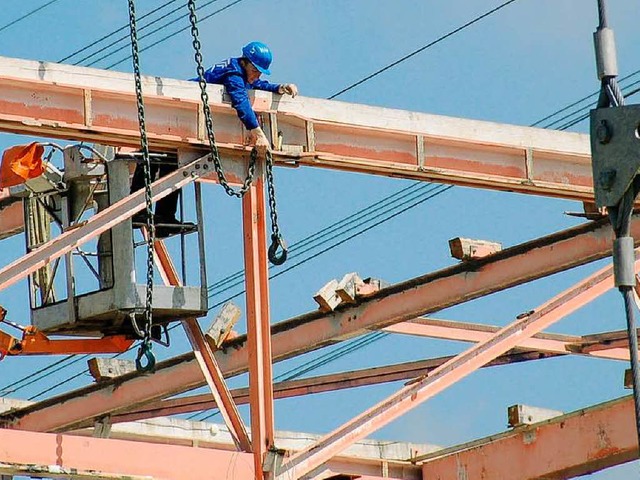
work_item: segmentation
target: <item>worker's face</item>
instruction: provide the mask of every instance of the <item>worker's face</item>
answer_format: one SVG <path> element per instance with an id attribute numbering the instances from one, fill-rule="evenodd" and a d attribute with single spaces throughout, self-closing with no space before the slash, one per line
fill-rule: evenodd
<path id="1" fill-rule="evenodd" d="M 247 77 L 247 81 L 251 84 L 253 83 L 260 78 L 261 74 L 261 73 L 250 61 L 246 61 L 244 65 L 244 69 Z"/>

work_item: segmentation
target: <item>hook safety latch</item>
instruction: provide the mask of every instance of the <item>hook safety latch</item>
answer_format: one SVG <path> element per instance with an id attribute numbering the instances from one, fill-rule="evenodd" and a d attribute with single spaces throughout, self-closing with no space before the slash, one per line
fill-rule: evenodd
<path id="1" fill-rule="evenodd" d="M 283 237 L 279 234 L 272 234 L 271 237 L 272 242 L 268 250 L 268 257 L 270 262 L 275 265 L 282 265 L 286 261 L 288 252 L 286 243 Z M 281 253 L 278 255 L 277 253 L 279 248 L 281 248 Z"/>
<path id="2" fill-rule="evenodd" d="M 153 370 L 155 366 L 156 362 L 155 356 L 153 355 L 152 348 L 152 344 L 147 341 L 143 341 L 138 350 L 137 358 L 135 362 L 136 368 L 139 372 L 147 372 Z M 143 361 L 143 356 L 146 361 L 146 365 Z"/>

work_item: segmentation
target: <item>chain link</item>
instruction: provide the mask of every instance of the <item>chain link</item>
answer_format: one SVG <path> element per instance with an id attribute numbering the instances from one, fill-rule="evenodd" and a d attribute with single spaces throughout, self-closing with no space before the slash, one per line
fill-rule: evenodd
<path id="1" fill-rule="evenodd" d="M 154 254 L 155 228 L 152 209 L 151 178 L 151 169 L 148 140 L 146 132 L 145 113 L 141 77 L 136 22 L 135 0 L 128 0 L 133 66 L 137 104 L 137 109 L 143 157 L 144 187 L 146 212 L 147 247 L 147 279 L 146 299 L 144 313 L 144 323 L 142 343 L 139 348 L 136 363 L 138 370 L 148 370 L 153 368 L 155 361 L 151 352 L 151 339 L 153 292 Z M 148 360 L 146 366 L 142 364 L 141 360 L 143 356 Z M 134 314 L 131 322 L 136 322 Z"/>
<path id="2" fill-rule="evenodd" d="M 209 98 L 206 89 L 207 84 L 204 78 L 203 58 L 201 52 L 201 44 L 199 40 L 199 33 L 197 25 L 196 9 L 195 0 L 188 0 L 189 16 L 191 27 L 191 32 L 193 39 L 194 56 L 196 63 L 198 82 L 201 92 L 202 105 L 205 123 L 210 146 L 210 159 L 214 162 L 214 167 L 220 183 L 228 195 L 240 198 L 248 191 L 254 178 L 257 160 L 257 155 L 252 152 L 246 177 L 241 188 L 237 190 L 233 189 L 226 178 L 221 165 L 219 154 L 215 141 L 212 117 L 209 105 Z"/>
<path id="3" fill-rule="evenodd" d="M 273 175 L 273 160 L 271 152 L 268 151 L 266 155 L 266 175 L 268 199 L 272 231 L 271 236 L 271 244 L 268 250 L 268 259 L 275 265 L 281 265 L 286 261 L 288 252 L 286 243 L 280 232 L 278 220 L 278 215 L 276 201 L 275 187 Z M 281 248 L 281 254 L 277 254 L 278 248 Z"/>
<path id="4" fill-rule="evenodd" d="M 206 89 L 207 84 L 204 78 L 205 71 L 203 65 L 203 58 L 201 52 L 201 44 L 199 40 L 199 32 L 197 26 L 196 5 L 195 0 L 188 0 L 189 16 L 193 41 L 194 55 L 201 94 L 202 105 L 205 123 L 211 151 L 210 158 L 214 163 L 215 170 L 220 183 L 228 195 L 240 198 L 248 191 L 254 178 L 258 157 L 257 151 L 254 147 L 251 152 L 247 175 L 241 188 L 237 190 L 233 189 L 229 184 L 222 169 L 213 129 L 212 117 L 209 105 L 209 99 Z M 279 230 L 275 193 L 272 168 L 273 162 L 271 151 L 266 152 L 266 174 L 272 231 L 271 238 L 271 244 L 268 250 L 269 260 L 276 265 L 280 265 L 286 261 L 287 255 L 287 246 Z M 281 254 L 277 254 L 278 248 L 282 248 Z"/>

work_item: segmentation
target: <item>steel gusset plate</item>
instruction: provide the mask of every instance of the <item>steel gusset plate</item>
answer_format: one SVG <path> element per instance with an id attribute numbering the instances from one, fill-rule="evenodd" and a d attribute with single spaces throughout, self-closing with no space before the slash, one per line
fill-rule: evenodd
<path id="1" fill-rule="evenodd" d="M 617 205 L 637 174 L 640 168 L 640 104 L 620 107 L 604 108 L 591 110 L 590 119 L 590 127 L 593 177 L 596 205 L 600 207 Z"/>

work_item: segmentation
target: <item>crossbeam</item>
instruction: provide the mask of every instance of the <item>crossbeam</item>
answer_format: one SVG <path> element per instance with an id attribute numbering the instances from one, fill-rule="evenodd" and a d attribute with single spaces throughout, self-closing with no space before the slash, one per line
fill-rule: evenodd
<path id="1" fill-rule="evenodd" d="M 629 360 L 628 340 L 625 331 L 618 331 L 605 334 L 582 336 L 546 333 L 542 332 L 519 342 L 518 347 L 560 354 L 574 353 L 589 356 L 618 360 Z M 452 340 L 468 342 L 478 342 L 486 340 L 494 333 L 501 329 L 497 326 L 437 319 L 431 318 L 419 318 L 412 320 L 392 325 L 384 328 L 385 332 L 418 336 L 430 338 Z M 636 261 L 636 271 L 640 266 L 640 261 Z"/>
<path id="2" fill-rule="evenodd" d="M 384 289 L 352 306 L 330 314 L 315 312 L 273 325 L 271 329 L 273 361 L 278 361 L 362 334 L 371 329 L 376 329 L 407 320 L 577 266 L 610 255 L 612 236 L 611 228 L 607 223 L 594 222 L 516 246 L 472 263 L 459 264 L 441 271 L 406 281 Z M 192 354 L 186 354 L 157 364 L 155 373 L 151 377 L 132 374 L 62 395 L 0 417 L 0 422 L 19 429 L 42 431 L 57 431 L 70 428 L 89 419 L 97 418 L 186 391 L 204 385 L 201 372 Z M 215 353 L 221 369 L 226 376 L 247 372 L 248 352 L 246 335 L 227 343 L 227 350 Z M 635 238 L 640 238 L 640 218 L 635 214 L 632 218 L 631 235 Z M 471 272 L 474 280 L 468 281 Z"/>
<path id="3" fill-rule="evenodd" d="M 170 479 L 245 480 L 253 477 L 251 454 L 183 446 L 83 437 L 68 435 L 47 434 L 0 429 L 0 472 L 8 474 L 42 476 L 48 478 L 117 479 Z"/>
<path id="4" fill-rule="evenodd" d="M 586 279 L 547 302 L 531 313 L 504 327 L 488 338 L 460 354 L 415 383 L 408 385 L 325 436 L 315 444 L 289 458 L 277 475 L 276 480 L 284 480 L 293 476 L 299 478 L 313 471 L 350 444 L 386 425 L 403 414 L 412 409 L 517 345 L 522 339 L 528 338 L 584 305 L 595 297 L 610 289 L 613 267 L 608 266 L 591 275 Z"/>
<path id="5" fill-rule="evenodd" d="M 448 356 L 393 365 L 363 369 L 281 382 L 274 384 L 274 399 L 280 399 L 392 382 L 412 379 L 426 375 L 431 371 L 453 358 L 453 356 Z M 197 412 L 217 408 L 216 402 L 207 394 L 192 395 L 192 396 L 173 398 L 152 403 L 133 411 L 110 416 L 110 420 L 113 424 L 166 416 Z M 484 366 L 497 366 L 555 357 L 559 354 L 526 350 L 514 349 L 513 351 L 498 357 Z M 234 400 L 238 405 L 247 404 L 249 400 L 249 388 L 239 388 L 231 391 Z"/>
<path id="6" fill-rule="evenodd" d="M 638 442 L 635 427 L 633 398 L 628 396 L 520 428 L 437 452 L 418 459 L 423 465 L 423 479 L 456 480 L 461 478 L 472 480 L 487 478 L 496 479 L 507 478 L 511 480 L 550 479 L 566 479 L 594 473 L 603 469 L 638 459 Z"/>
<path id="7" fill-rule="evenodd" d="M 262 115 L 266 132 L 274 138 L 280 131 L 285 145 L 273 155 L 280 164 L 301 165 L 534 194 L 589 201 L 593 200 L 589 140 L 587 135 L 449 117 L 303 97 L 293 99 L 265 92 L 252 92 L 253 109 Z M 68 65 L 0 57 L 0 131 L 57 138 L 65 138 L 134 147 L 139 146 L 136 101 L 131 74 Z M 147 133 L 152 147 L 176 148 L 188 146 L 205 147 L 208 143 L 201 111 L 198 86 L 193 82 L 153 77 L 143 77 Z M 244 131 L 220 85 L 210 85 L 208 89 L 220 151 L 224 154 L 236 152 L 244 146 Z"/>

